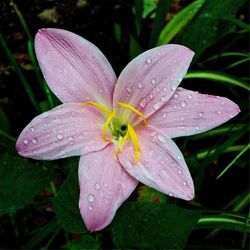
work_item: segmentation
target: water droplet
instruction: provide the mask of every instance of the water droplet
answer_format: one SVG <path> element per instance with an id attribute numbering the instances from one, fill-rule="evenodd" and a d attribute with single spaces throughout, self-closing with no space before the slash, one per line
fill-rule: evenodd
<path id="1" fill-rule="evenodd" d="M 217 111 L 218 114 L 221 114 L 221 111 Z"/>
<path id="2" fill-rule="evenodd" d="M 160 98 L 162 102 L 166 101 L 168 98 L 165 96 L 164 96 Z"/>
<path id="3" fill-rule="evenodd" d="M 36 130 L 34 129 L 36 128 L 32 127 L 29 129 L 33 132 Z"/>
<path id="4" fill-rule="evenodd" d="M 201 119 L 204 115 L 204 113 L 203 112 L 199 112 L 198 115 Z"/>
<path id="5" fill-rule="evenodd" d="M 190 94 L 188 94 L 188 99 L 192 99 L 192 95 Z"/>
<path id="6" fill-rule="evenodd" d="M 132 91 L 130 86 L 127 87 L 127 92 L 131 93 Z"/>
<path id="7" fill-rule="evenodd" d="M 174 98 L 177 99 L 179 98 L 179 96 L 176 92 L 176 94 L 174 94 Z"/>
<path id="8" fill-rule="evenodd" d="M 195 102 L 195 105 L 198 106 L 198 102 Z"/>
<path id="9" fill-rule="evenodd" d="M 57 136 L 57 139 L 61 140 L 65 137 L 63 135 L 59 133 L 60 134 L 57 134 L 56 138 Z"/>
<path id="10" fill-rule="evenodd" d="M 199 131 L 200 130 L 199 126 L 196 126 L 196 130 Z"/>
<path id="11" fill-rule="evenodd" d="M 151 100 L 153 98 L 153 94 L 150 94 L 149 98 L 150 97 Z"/>
<path id="12" fill-rule="evenodd" d="M 141 89 L 143 86 L 142 82 L 139 82 L 138 84 L 138 88 Z"/>
<path id="13" fill-rule="evenodd" d="M 219 104 L 224 105 L 226 103 L 223 101 Z"/>
<path id="14" fill-rule="evenodd" d="M 74 140 L 74 137 L 70 136 L 72 137 L 69 137 L 70 142 L 71 141 Z"/>
<path id="15" fill-rule="evenodd" d="M 149 56 L 146 60 L 146 63 L 149 64 L 153 61 L 152 60 Z"/>
<path id="16" fill-rule="evenodd" d="M 92 203 L 93 202 L 95 201 L 95 196 L 93 194 L 89 194 L 87 200 L 88 198 L 88 201 Z"/>
<path id="17" fill-rule="evenodd" d="M 103 183 L 104 187 L 108 187 L 108 184 L 105 182 Z"/>
<path id="18" fill-rule="evenodd" d="M 178 88 L 177 87 L 176 85 L 172 85 L 171 90 L 174 91 Z"/>
<path id="19" fill-rule="evenodd" d="M 174 196 L 174 194 L 170 192 L 170 193 L 167 194 L 172 197 Z"/>
<path id="20" fill-rule="evenodd" d="M 177 159 L 180 160 L 181 158 L 180 154 L 179 156 L 178 154 Z"/>
<path id="21" fill-rule="evenodd" d="M 160 103 L 157 103 L 152 107 L 156 110 L 158 110 L 160 107 Z"/>
<path id="22" fill-rule="evenodd" d="M 159 141 L 163 143 L 166 142 L 166 138 L 160 134 L 158 136 Z"/>
<path id="23" fill-rule="evenodd" d="M 139 105 L 143 108 L 146 106 L 146 99 L 143 99 L 140 103 Z"/>
<path id="24" fill-rule="evenodd" d="M 27 145 L 29 142 L 29 140 L 28 139 L 24 139 L 23 142 L 23 143 Z"/>
<path id="25" fill-rule="evenodd" d="M 162 118 L 166 118 L 167 114 L 168 113 L 164 112 Z"/>
<path id="26" fill-rule="evenodd" d="M 187 183 L 184 179 L 183 182 L 182 182 L 184 186 L 187 186 Z"/>
<path id="27" fill-rule="evenodd" d="M 74 117 L 75 116 L 75 112 L 73 110 L 71 113 L 72 117 Z"/>
<path id="28" fill-rule="evenodd" d="M 164 91 L 167 92 L 167 88 L 163 88 Z"/>
<path id="29" fill-rule="evenodd" d="M 228 118 L 233 118 L 235 116 L 232 114 L 227 115 L 230 117 Z"/>
<path id="30" fill-rule="evenodd" d="M 32 143 L 36 144 L 37 142 L 37 138 L 32 138 Z"/>
<path id="31" fill-rule="evenodd" d="M 88 207 L 88 210 L 92 210 L 93 208 L 92 204 L 91 206 L 90 204 Z"/>
<path id="32" fill-rule="evenodd" d="M 178 172 L 178 174 L 182 175 L 182 170 L 179 169 Z"/>
<path id="33" fill-rule="evenodd" d="M 181 103 L 181 107 L 183 107 L 183 108 L 187 106 L 187 102 L 186 101 L 182 101 Z"/>
<path id="34" fill-rule="evenodd" d="M 152 79 L 151 83 L 154 84 L 156 83 L 156 80 L 154 79 Z"/>
<path id="35" fill-rule="evenodd" d="M 95 185 L 95 189 L 98 190 L 102 187 L 97 183 Z"/>

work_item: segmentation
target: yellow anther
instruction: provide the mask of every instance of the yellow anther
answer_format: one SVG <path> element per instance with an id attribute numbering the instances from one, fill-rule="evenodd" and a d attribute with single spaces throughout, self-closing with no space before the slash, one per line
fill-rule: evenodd
<path id="1" fill-rule="evenodd" d="M 106 113 L 107 116 L 109 116 L 112 112 L 109 110 L 104 106 L 98 103 L 90 101 L 86 101 L 88 102 L 84 102 L 83 105 L 88 105 L 86 104 L 94 106 L 99 109 L 105 113 Z"/>
<path id="2" fill-rule="evenodd" d="M 117 156 L 120 151 L 121 151 L 123 146 L 127 140 L 129 136 L 129 134 L 128 129 L 125 135 L 122 140 L 118 146 L 117 150 L 115 151 L 114 156 Z"/>
<path id="3" fill-rule="evenodd" d="M 133 142 L 134 146 L 135 154 L 135 159 L 134 157 L 135 162 L 138 162 L 139 158 L 139 154 L 140 148 L 139 140 L 134 129 L 133 128 L 129 123 L 128 126 L 128 131 L 131 138 Z"/>
<path id="4" fill-rule="evenodd" d="M 117 104 L 125 108 L 130 110 L 135 113 L 141 117 L 142 117 L 143 121 L 144 121 L 144 125 L 147 126 L 147 121 L 145 116 L 139 111 L 130 105 L 122 102 L 117 102 Z"/>
<path id="5" fill-rule="evenodd" d="M 115 116 L 115 112 L 113 111 L 114 112 L 110 113 L 107 119 L 107 120 L 104 125 L 102 136 L 103 136 L 103 140 L 109 142 L 107 141 L 111 141 L 111 139 L 106 137 L 107 130 L 110 123 L 114 117 Z"/>

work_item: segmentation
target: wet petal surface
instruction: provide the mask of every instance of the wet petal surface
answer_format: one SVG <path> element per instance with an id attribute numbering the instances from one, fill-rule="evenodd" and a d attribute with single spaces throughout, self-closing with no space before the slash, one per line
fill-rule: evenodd
<path id="1" fill-rule="evenodd" d="M 120 206 L 130 195 L 136 187 L 138 182 L 125 171 L 119 162 L 117 158 L 113 156 L 115 148 L 110 144 L 101 151 L 90 153 L 81 157 L 79 167 L 80 198 L 79 203 L 81 214 L 87 227 L 91 231 L 97 231 L 102 229 L 108 225 L 112 220 L 117 210 Z"/>

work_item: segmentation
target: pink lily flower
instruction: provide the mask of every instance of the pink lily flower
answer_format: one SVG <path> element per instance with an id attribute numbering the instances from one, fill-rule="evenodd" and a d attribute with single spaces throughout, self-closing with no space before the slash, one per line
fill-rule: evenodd
<path id="1" fill-rule="evenodd" d="M 91 231 L 101 230 L 111 222 L 116 211 L 135 189 L 139 181 L 166 194 L 186 200 L 194 198 L 194 188 L 192 179 L 182 154 L 171 138 L 196 134 L 209 130 L 229 120 L 240 112 L 239 107 L 227 98 L 202 94 L 178 87 L 188 68 L 194 54 L 191 50 L 183 46 L 174 44 L 161 46 L 147 51 L 137 57 L 128 64 L 117 78 L 109 62 L 97 47 L 83 38 L 68 31 L 50 28 L 38 30 L 35 40 L 36 55 L 46 81 L 51 89 L 63 104 L 34 118 L 22 132 L 19 137 L 16 146 L 19 154 L 25 157 L 44 160 L 53 160 L 73 156 L 80 156 L 79 169 L 80 196 L 79 203 L 80 211 L 87 228 Z"/>

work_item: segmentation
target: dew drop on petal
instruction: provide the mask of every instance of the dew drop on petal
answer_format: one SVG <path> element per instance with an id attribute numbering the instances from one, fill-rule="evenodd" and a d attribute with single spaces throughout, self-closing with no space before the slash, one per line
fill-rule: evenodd
<path id="1" fill-rule="evenodd" d="M 181 103 L 181 107 L 183 107 L 183 108 L 187 106 L 187 102 L 186 101 L 182 101 Z"/>
<path id="2" fill-rule="evenodd" d="M 188 94 L 188 99 L 192 99 L 192 95 L 190 94 Z"/>
<path id="3" fill-rule="evenodd" d="M 132 91 L 130 87 L 127 87 L 127 92 L 131 93 Z"/>
<path id="4" fill-rule="evenodd" d="M 153 98 L 153 94 L 150 94 L 149 98 L 150 97 L 151 100 Z"/>
<path id="5" fill-rule="evenodd" d="M 102 187 L 97 183 L 95 185 L 95 189 L 98 190 Z"/>
<path id="6" fill-rule="evenodd" d="M 146 106 L 146 100 L 144 99 L 138 104 L 143 108 Z"/>
<path id="7" fill-rule="evenodd" d="M 90 204 L 88 207 L 88 210 L 92 210 L 93 208 L 92 204 L 91 206 Z"/>
<path id="8" fill-rule="evenodd" d="M 154 84 L 156 83 L 156 80 L 154 79 L 152 79 L 151 83 Z"/>
<path id="9" fill-rule="evenodd" d="M 204 115 L 204 113 L 203 112 L 199 112 L 198 115 L 201 119 Z"/>
<path id="10" fill-rule="evenodd" d="M 160 107 L 160 103 L 157 103 L 152 107 L 156 110 L 158 110 Z"/>
<path id="11" fill-rule="evenodd" d="M 168 97 L 164 96 L 160 98 L 162 102 L 166 101 L 168 99 L 166 98 Z"/>
<path id="12" fill-rule="evenodd" d="M 149 64 L 153 61 L 152 60 L 149 56 L 146 60 L 146 63 Z"/>
<path id="13" fill-rule="evenodd" d="M 176 85 L 172 85 L 171 90 L 174 91 L 178 88 L 177 87 Z"/>
<path id="14" fill-rule="evenodd" d="M 176 92 L 176 94 L 174 94 L 174 98 L 177 99 L 179 98 L 179 96 Z"/>
<path id="15" fill-rule="evenodd" d="M 37 143 L 37 138 L 32 138 L 32 143 L 35 144 Z"/>
<path id="16" fill-rule="evenodd" d="M 29 129 L 33 132 L 36 130 L 34 129 L 36 128 L 32 127 Z"/>
<path id="17" fill-rule="evenodd" d="M 29 142 L 29 140 L 28 139 L 24 139 L 23 142 L 26 146 Z"/>
<path id="18" fill-rule="evenodd" d="M 138 87 L 140 90 L 143 86 L 142 82 L 139 82 L 137 86 L 138 86 Z"/>
<path id="19" fill-rule="evenodd" d="M 88 201 L 92 203 L 93 202 L 95 201 L 95 196 L 93 194 L 89 194 L 87 200 L 88 198 Z"/>
<path id="20" fill-rule="evenodd" d="M 221 114 L 221 111 L 217 111 L 218 114 Z"/>
<path id="21" fill-rule="evenodd" d="M 159 141 L 163 143 L 166 142 L 166 138 L 160 134 L 158 136 Z"/>
<path id="22" fill-rule="evenodd" d="M 167 114 L 165 111 L 162 116 L 162 118 L 166 118 Z"/>
<path id="23" fill-rule="evenodd" d="M 105 182 L 103 183 L 104 187 L 107 187 L 109 185 Z"/>
<path id="24" fill-rule="evenodd" d="M 230 117 L 228 118 L 233 118 L 235 116 L 232 114 L 227 115 Z"/>
<path id="25" fill-rule="evenodd" d="M 60 134 L 57 134 L 56 138 L 57 136 L 57 139 L 61 140 L 65 137 L 63 135 L 59 133 Z"/>
<path id="26" fill-rule="evenodd" d="M 179 169 L 178 172 L 178 174 L 182 175 L 182 170 Z"/>
<path id="27" fill-rule="evenodd" d="M 184 179 L 183 182 L 182 182 L 184 186 L 187 186 L 187 183 Z"/>

